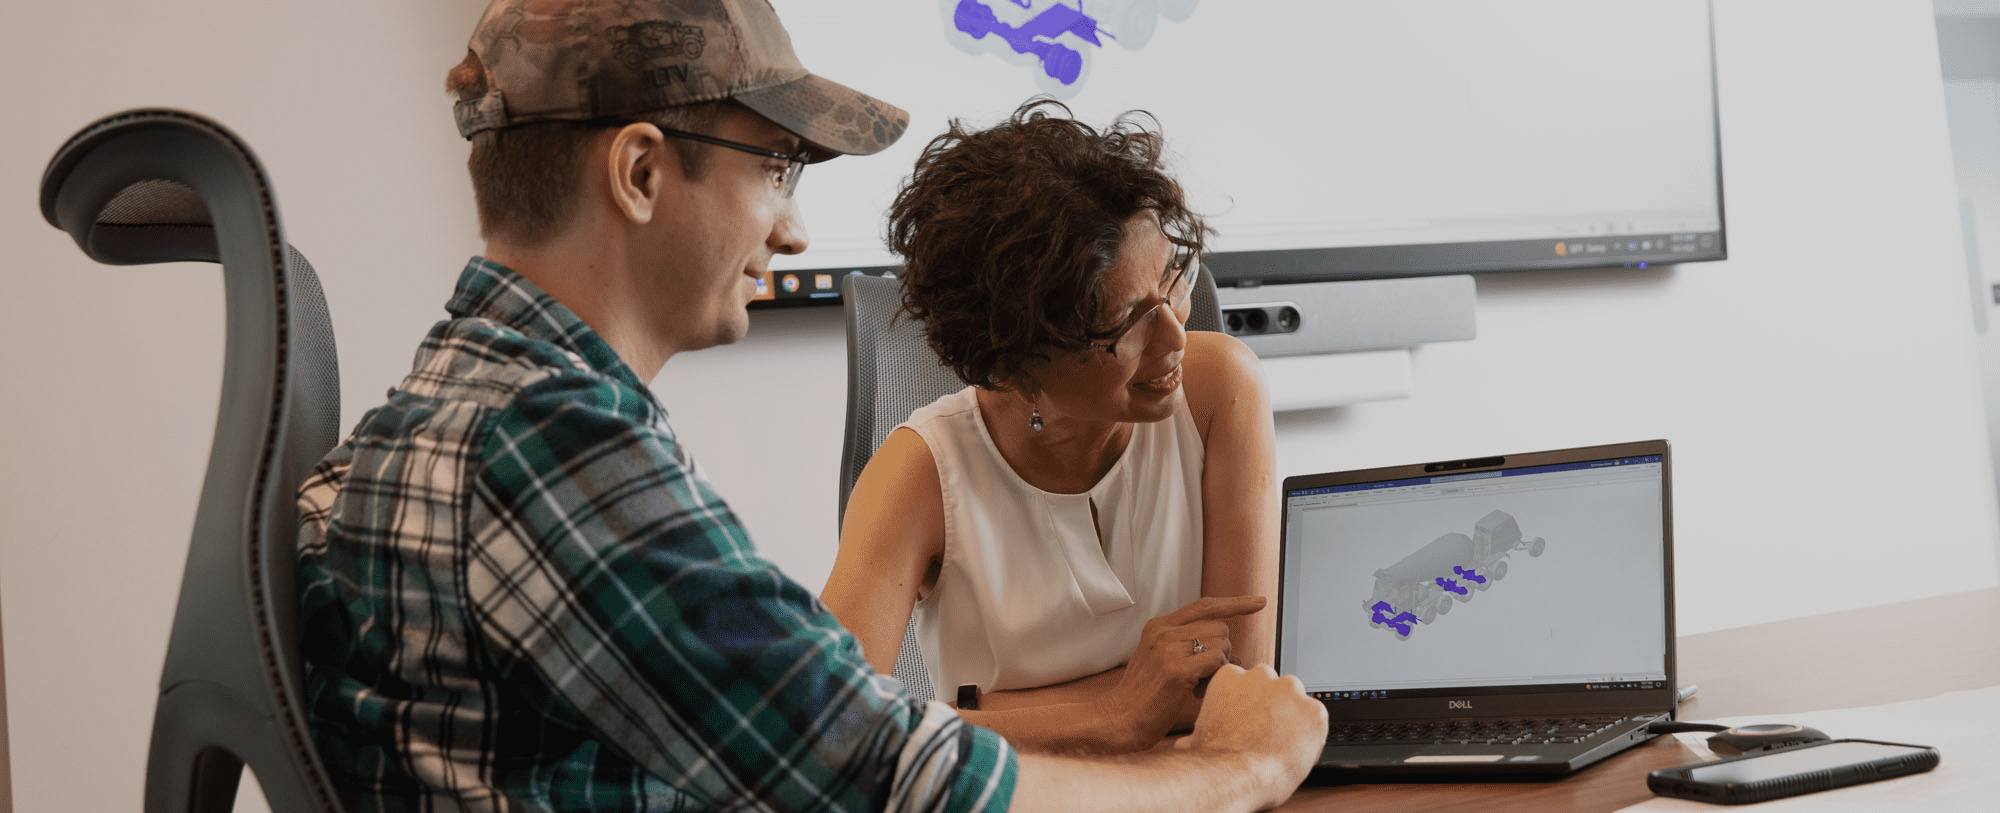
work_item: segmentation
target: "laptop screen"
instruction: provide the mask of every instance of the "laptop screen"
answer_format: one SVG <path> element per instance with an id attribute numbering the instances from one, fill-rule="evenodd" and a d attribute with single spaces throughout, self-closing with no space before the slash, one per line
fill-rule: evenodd
<path id="1" fill-rule="evenodd" d="M 1390 478 L 1347 481 L 1343 474 L 1286 480 L 1279 667 L 1324 701 L 1510 692 L 1659 690 L 1668 679 L 1668 527 L 1664 443 L 1653 454 L 1595 459 L 1564 458 L 1561 452 L 1374 471 Z"/>

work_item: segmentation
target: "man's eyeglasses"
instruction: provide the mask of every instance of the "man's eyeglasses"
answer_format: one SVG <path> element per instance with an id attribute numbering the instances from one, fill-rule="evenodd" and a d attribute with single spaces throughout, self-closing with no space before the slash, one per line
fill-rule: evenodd
<path id="1" fill-rule="evenodd" d="M 773 180 L 776 191 L 785 197 L 791 197 L 796 189 L 803 170 L 810 157 L 807 153 L 788 154 L 746 144 L 697 133 L 666 128 L 660 128 L 663 134 L 723 147 L 759 156 L 786 161 L 783 169 L 774 173 Z"/>
<path id="2" fill-rule="evenodd" d="M 1170 309 L 1175 319 L 1182 319 L 1181 313 L 1191 300 L 1192 289 L 1199 275 L 1200 265 L 1193 253 L 1184 250 L 1177 250 L 1165 273 L 1171 276 L 1164 297 L 1158 304 L 1135 313 L 1105 342 L 1091 344 L 1092 349 L 1101 350 L 1115 357 L 1119 355 L 1118 348 L 1143 325 L 1149 323 L 1163 308 Z"/>

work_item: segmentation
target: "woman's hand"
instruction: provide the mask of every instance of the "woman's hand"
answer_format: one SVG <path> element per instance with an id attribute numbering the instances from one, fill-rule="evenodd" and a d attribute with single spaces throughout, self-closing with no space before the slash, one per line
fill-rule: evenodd
<path id="1" fill-rule="evenodd" d="M 1260 611 L 1267 602 L 1261 595 L 1225 598 L 1205 597 L 1168 614 L 1149 620 L 1117 686 L 1095 701 L 1111 735 L 1129 739 L 1129 748 L 1143 748 L 1159 742 L 1175 726 L 1199 685 L 1227 662 L 1232 648 L 1226 620 Z"/>

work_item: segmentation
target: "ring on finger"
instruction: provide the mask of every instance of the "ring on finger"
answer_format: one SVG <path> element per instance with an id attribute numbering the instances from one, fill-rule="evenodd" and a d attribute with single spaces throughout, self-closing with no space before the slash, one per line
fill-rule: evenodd
<path id="1" fill-rule="evenodd" d="M 1201 654 L 1207 651 L 1208 647 L 1197 637 L 1193 642 L 1193 654 Z"/>

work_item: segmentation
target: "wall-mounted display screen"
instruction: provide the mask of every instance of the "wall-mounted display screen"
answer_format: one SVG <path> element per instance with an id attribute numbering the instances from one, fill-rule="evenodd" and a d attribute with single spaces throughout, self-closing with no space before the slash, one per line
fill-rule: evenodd
<path id="1" fill-rule="evenodd" d="M 837 301 L 839 274 L 890 270 L 896 262 L 882 244 L 884 212 L 923 146 L 955 117 L 974 127 L 992 124 L 1038 93 L 1062 100 L 1082 119 L 1100 127 L 1124 110 L 1143 109 L 1158 119 L 1191 202 L 1217 230 L 1209 266 L 1222 286 L 1521 269 L 1624 266 L 1720 259 L 1726 257 L 1709 3 L 1705 0 L 1076 0 L 878 0 L 866 3 L 772 0 L 808 68 L 910 110 L 911 131 L 885 153 L 813 165 L 797 192 L 813 243 L 803 255 L 777 258 L 769 301 Z"/>

